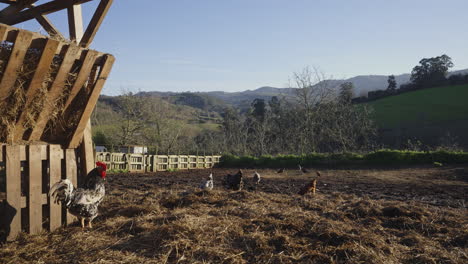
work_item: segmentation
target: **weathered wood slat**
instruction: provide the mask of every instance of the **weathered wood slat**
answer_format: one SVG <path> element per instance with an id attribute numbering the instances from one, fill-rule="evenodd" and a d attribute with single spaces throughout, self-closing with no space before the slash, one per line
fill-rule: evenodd
<path id="1" fill-rule="evenodd" d="M 76 148 L 80 143 L 82 139 L 84 131 L 94 108 L 97 102 L 100 93 L 109 75 L 113 65 L 115 58 L 111 55 L 105 55 L 106 57 L 104 64 L 100 72 L 97 80 L 94 85 L 85 108 L 81 115 L 80 120 L 75 131 L 70 140 L 69 148 Z"/>
<path id="2" fill-rule="evenodd" d="M 26 93 L 26 99 L 25 106 L 19 117 L 14 129 L 14 140 L 17 141 L 23 139 L 24 130 L 24 124 L 26 120 L 26 115 L 28 111 L 28 107 L 34 99 L 42 84 L 49 69 L 57 50 L 60 43 L 57 40 L 48 39 L 44 47 L 42 54 L 35 72 Z"/>
<path id="3" fill-rule="evenodd" d="M 0 41 L 2 41 L 6 39 L 7 35 L 7 30 L 10 28 L 4 25 L 0 24 Z"/>
<path id="4" fill-rule="evenodd" d="M 50 103 L 46 104 L 39 115 L 35 125 L 28 140 L 31 141 L 40 140 L 48 121 L 49 121 L 50 115 L 54 107 L 54 103 L 62 91 L 64 85 L 68 77 L 68 75 L 80 49 L 74 45 L 70 45 L 65 55 L 62 63 L 59 69 L 55 79 L 45 101 Z"/>
<path id="5" fill-rule="evenodd" d="M 7 239 L 10 240 L 14 240 L 21 230 L 21 174 L 20 151 L 20 147 L 16 145 L 17 146 L 6 146 L 6 184 L 7 204 L 11 207 L 13 215 L 8 216 L 8 219 L 11 219 L 10 232 Z"/>
<path id="6" fill-rule="evenodd" d="M 87 48 L 88 48 L 91 43 L 93 40 L 101 24 L 109 9 L 113 2 L 113 0 L 101 0 L 101 1 L 96 10 L 80 42 L 80 46 Z"/>
<path id="7" fill-rule="evenodd" d="M 66 175 L 66 178 L 70 180 L 75 187 L 77 187 L 77 171 L 76 154 L 75 149 L 66 149 L 65 152 Z M 72 223 L 76 220 L 76 217 L 71 214 L 67 212 L 66 224 L 68 225 Z"/>
<path id="8" fill-rule="evenodd" d="M 21 208 L 26 208 L 28 207 L 27 200 L 29 200 L 29 197 L 22 196 L 21 199 Z M 41 197 L 40 200 L 42 205 L 47 205 L 48 203 L 48 198 L 47 194 L 41 194 L 40 197 Z"/>
<path id="9" fill-rule="evenodd" d="M 70 91 L 70 93 L 65 104 L 64 105 L 64 109 L 67 109 L 68 107 L 85 84 L 89 77 L 94 64 L 99 53 L 95 51 L 91 50 L 89 50 L 86 55 L 84 59 L 83 63 L 81 67 L 76 80 L 73 86 Z"/>
<path id="10" fill-rule="evenodd" d="M 50 183 L 49 188 L 54 184 L 61 180 L 61 160 L 63 153 L 60 145 L 49 145 L 49 153 L 48 157 L 49 163 L 49 174 L 50 176 L 49 181 Z M 61 226 L 62 218 L 61 205 L 55 203 L 49 196 L 49 228 L 51 232 Z"/>
<path id="11" fill-rule="evenodd" d="M 10 94 L 13 88 L 16 81 L 18 75 L 18 71 L 23 62 L 24 57 L 27 51 L 32 39 L 32 33 L 26 31 L 20 30 L 17 34 L 12 51 L 2 78 L 0 85 L 0 101 L 5 100 Z"/>
<path id="12" fill-rule="evenodd" d="M 29 157 L 28 161 L 29 169 L 29 203 L 28 207 L 29 213 L 29 234 L 36 234 L 42 231 L 42 168 L 41 153 L 45 146 L 43 145 L 30 145 L 28 151 Z"/>

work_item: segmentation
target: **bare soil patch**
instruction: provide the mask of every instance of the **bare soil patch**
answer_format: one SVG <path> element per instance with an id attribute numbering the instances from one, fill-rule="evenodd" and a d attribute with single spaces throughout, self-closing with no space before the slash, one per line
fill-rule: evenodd
<path id="1" fill-rule="evenodd" d="M 237 169 L 213 169 L 215 189 L 209 193 L 199 192 L 198 185 L 210 172 L 206 170 L 169 172 L 150 174 L 128 174 L 108 175 L 107 195 L 100 208 L 101 215 L 94 221 L 94 228 L 82 230 L 78 225 L 62 228 L 54 232 L 34 236 L 22 234 L 18 241 L 0 245 L 0 263 L 461 263 L 468 263 L 468 221 L 467 206 L 468 181 L 466 167 L 424 168 L 401 169 L 321 170 L 316 196 L 303 197 L 296 194 L 302 186 L 315 176 L 315 172 L 304 175 L 293 169 L 277 175 L 274 170 L 258 170 L 263 179 L 256 191 L 249 182 L 243 191 L 229 191 L 222 186 L 222 181 L 227 173 L 235 173 Z M 244 175 L 251 179 L 254 170 L 244 170 Z"/>

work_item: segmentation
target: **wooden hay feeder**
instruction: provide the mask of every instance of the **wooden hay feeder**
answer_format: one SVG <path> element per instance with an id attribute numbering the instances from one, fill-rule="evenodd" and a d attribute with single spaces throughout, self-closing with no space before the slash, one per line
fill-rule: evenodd
<path id="1" fill-rule="evenodd" d="M 56 40 L 28 31 L 0 24 L 0 142 L 20 144 L 26 142 L 42 141 L 47 143 L 60 144 L 67 148 L 75 148 L 80 144 L 86 125 L 95 106 L 102 88 L 111 70 L 115 58 L 111 55 L 80 47 L 72 43 Z"/>
<path id="2" fill-rule="evenodd" d="M 54 204 L 47 195 L 50 186 L 61 179 L 68 178 L 75 184 L 79 181 L 78 175 L 87 173 L 83 168 L 83 163 L 90 162 L 77 151 L 91 115 L 103 86 L 110 73 L 114 60 L 114 56 L 78 46 L 73 43 L 54 39 L 32 32 L 0 24 L 0 238 L 14 239 L 22 229 L 34 235 L 44 229 L 53 230 L 64 223 L 71 223 L 74 217 L 66 214 L 60 206 Z"/>

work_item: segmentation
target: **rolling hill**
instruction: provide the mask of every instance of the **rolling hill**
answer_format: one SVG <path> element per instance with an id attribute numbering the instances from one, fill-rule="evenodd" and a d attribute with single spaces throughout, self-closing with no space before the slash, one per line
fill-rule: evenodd
<path id="1" fill-rule="evenodd" d="M 448 86 L 425 89 L 388 97 L 364 104 L 372 107 L 374 111 L 373 117 L 381 131 L 385 143 L 398 145 L 404 142 L 399 142 L 401 138 L 414 139 L 419 139 L 424 143 L 438 144 L 442 140 L 449 134 L 452 139 L 464 147 L 468 148 L 468 85 L 460 85 L 456 86 Z"/>

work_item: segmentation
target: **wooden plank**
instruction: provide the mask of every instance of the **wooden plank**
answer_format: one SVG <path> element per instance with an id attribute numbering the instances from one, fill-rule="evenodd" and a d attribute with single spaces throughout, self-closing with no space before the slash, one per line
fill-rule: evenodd
<path id="1" fill-rule="evenodd" d="M 1 41 L 5 40 L 7 36 L 7 32 L 9 29 L 9 27 L 5 25 L 0 24 L 0 41 Z"/>
<path id="2" fill-rule="evenodd" d="M 0 101 L 7 99 L 11 92 L 15 84 L 20 66 L 23 64 L 23 60 L 32 39 L 32 33 L 26 31 L 20 30 L 17 34 L 13 48 L 5 70 L 3 74 L 3 77 L 0 83 Z"/>
<path id="3" fill-rule="evenodd" d="M 72 88 L 65 104 L 64 105 L 64 109 L 67 109 L 68 107 L 85 84 L 89 77 L 92 69 L 97 57 L 100 54 L 96 51 L 90 50 L 88 50 L 81 67 L 76 80 Z"/>
<path id="4" fill-rule="evenodd" d="M 15 210 L 14 215 L 9 216 L 8 218 L 11 219 L 10 232 L 7 239 L 10 240 L 14 240 L 21 230 L 21 172 L 20 153 L 20 149 L 18 145 L 13 146 L 6 146 L 6 184 L 7 204 Z"/>
<path id="5" fill-rule="evenodd" d="M 42 205 L 44 205 L 48 204 L 48 195 L 46 194 L 41 194 L 40 199 Z M 22 196 L 21 199 L 21 208 L 27 208 L 27 200 L 29 200 L 29 196 L 28 198 L 24 196 Z"/>
<path id="6" fill-rule="evenodd" d="M 26 157 L 27 159 L 26 154 L 26 147 L 25 145 L 21 145 L 19 146 L 20 150 L 20 161 L 25 161 L 27 160 Z"/>
<path id="7" fill-rule="evenodd" d="M 82 169 L 82 177 L 85 177 L 91 170 L 95 168 L 95 158 L 91 129 L 91 122 L 89 119 L 83 133 L 83 139 L 81 145 L 81 157 L 83 161 L 81 165 Z"/>
<path id="8" fill-rule="evenodd" d="M 109 75 L 113 65 L 115 58 L 111 55 L 105 55 L 106 57 L 105 61 L 98 78 L 89 97 L 85 108 L 81 115 L 80 120 L 75 131 L 70 140 L 69 148 L 75 148 L 79 145 L 81 140 L 82 140 L 83 134 L 91 115 L 99 97 L 99 95 Z"/>
<path id="9" fill-rule="evenodd" d="M 113 0 L 101 0 L 101 1 L 96 10 L 88 25 L 84 34 L 83 37 L 80 42 L 80 46 L 87 48 L 89 47 L 95 36 L 107 13 L 113 2 Z"/>
<path id="10" fill-rule="evenodd" d="M 49 163 L 49 173 L 50 177 L 49 180 L 50 184 L 49 187 L 61 180 L 61 160 L 63 153 L 60 145 L 49 145 L 49 153 L 48 157 Z M 53 200 L 49 198 L 49 230 L 52 231 L 60 227 L 62 220 L 61 204 L 55 204 Z"/>
<path id="11" fill-rule="evenodd" d="M 66 149 L 65 152 L 66 175 L 66 178 L 70 180 L 75 188 L 76 186 L 77 188 L 77 165 L 76 154 L 75 149 Z M 67 212 L 66 224 L 68 225 L 76 221 L 76 217 L 71 214 Z"/>
<path id="12" fill-rule="evenodd" d="M 83 35 L 83 27 L 82 10 L 81 5 L 75 5 L 68 7 L 67 12 L 68 10 L 68 20 L 69 28 L 70 40 L 71 40 L 78 44 L 81 40 Z"/>
<path id="13" fill-rule="evenodd" d="M 29 138 L 28 141 L 40 140 L 48 121 L 49 121 L 50 115 L 55 106 L 54 104 L 56 100 L 63 90 L 62 90 L 68 77 L 68 75 L 71 69 L 79 51 L 79 48 L 73 45 L 69 45 L 66 53 L 53 83 L 47 95 L 46 102 L 50 103 L 45 105 L 40 113 L 39 112 L 38 118 Z"/>
<path id="14" fill-rule="evenodd" d="M 72 5 L 82 4 L 93 0 L 54 0 L 56 1 L 51 1 L 23 11 L 12 14 L 8 16 L 0 16 L 0 22 L 9 25 L 14 25 L 29 20 L 34 19 L 37 14 L 45 15 L 65 9 Z"/>
<path id="15" fill-rule="evenodd" d="M 29 234 L 36 234 L 42 232 L 42 200 L 41 202 L 42 194 L 42 166 L 41 155 L 42 149 L 46 147 L 43 145 L 29 145 L 28 151 L 29 157 L 28 161 L 29 169 L 29 204 L 28 208 L 29 214 Z"/>
<path id="16" fill-rule="evenodd" d="M 25 107 L 21 113 L 15 126 L 13 135 L 14 141 L 18 141 L 23 139 L 24 130 L 24 124 L 26 120 L 27 108 L 31 103 L 35 97 L 41 86 L 49 69 L 57 50 L 60 43 L 57 40 L 48 39 L 44 47 L 42 54 L 35 72 L 26 93 L 25 99 L 26 97 Z"/>

